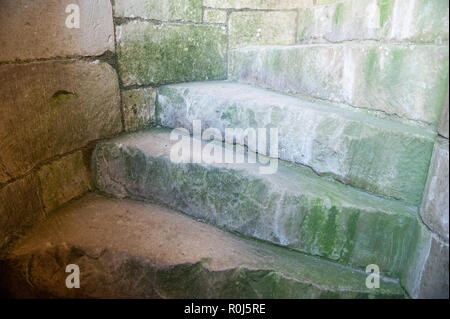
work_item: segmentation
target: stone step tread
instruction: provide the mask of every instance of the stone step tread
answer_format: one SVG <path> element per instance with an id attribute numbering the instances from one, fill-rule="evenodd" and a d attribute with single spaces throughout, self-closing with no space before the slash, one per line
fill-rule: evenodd
<path id="1" fill-rule="evenodd" d="M 33 229 L 15 244 L 0 264 L 6 276 L 2 275 L 3 287 L 9 294 L 16 295 L 66 297 L 130 297 L 134 298 L 151 297 L 176 298 L 273 298 L 364 297 L 404 297 L 404 293 L 397 283 L 387 278 L 382 278 L 379 289 L 369 289 L 365 286 L 366 274 L 328 261 L 291 251 L 284 248 L 242 238 L 197 221 L 167 208 L 135 201 L 111 199 L 95 194 L 89 194 L 54 213 L 45 221 Z M 78 264 L 80 268 L 80 289 L 66 289 L 64 280 L 68 275 L 65 271 L 66 263 Z M 21 279 L 24 287 L 8 282 L 12 279 Z"/>
<path id="2" fill-rule="evenodd" d="M 158 123 L 165 127 L 189 129 L 192 133 L 194 120 L 200 120 L 204 128 L 209 127 L 216 128 L 224 134 L 226 128 L 278 128 L 278 158 L 307 166 L 322 175 L 329 175 L 339 181 L 385 197 L 402 200 L 414 206 L 419 206 L 426 179 L 426 174 L 436 134 L 427 128 L 410 121 L 406 122 L 368 110 L 342 106 L 300 98 L 244 84 L 224 81 L 186 83 L 162 86 L 158 90 L 156 116 Z"/>
<path id="3" fill-rule="evenodd" d="M 192 150 L 191 158 L 179 163 L 173 162 L 170 155 L 178 141 L 170 138 L 172 132 L 180 135 L 187 140 L 187 144 L 193 145 L 196 140 L 186 132 L 164 128 L 155 128 L 115 138 L 99 144 L 94 151 L 92 168 L 96 185 L 99 190 L 119 198 L 143 199 L 168 206 L 222 228 L 248 236 L 288 247 L 304 253 L 319 256 L 357 268 L 364 269 L 369 264 L 376 263 L 388 277 L 398 277 L 407 256 L 413 230 L 417 220 L 417 208 L 406 205 L 402 202 L 378 197 L 327 178 L 319 176 L 307 168 L 295 166 L 280 160 L 275 174 L 261 174 L 259 163 L 194 163 L 192 159 L 210 142 L 202 141 L 203 145 L 199 150 Z M 236 148 L 235 152 L 246 158 L 253 153 L 243 148 Z M 225 153 L 226 143 L 214 142 L 216 149 Z"/>

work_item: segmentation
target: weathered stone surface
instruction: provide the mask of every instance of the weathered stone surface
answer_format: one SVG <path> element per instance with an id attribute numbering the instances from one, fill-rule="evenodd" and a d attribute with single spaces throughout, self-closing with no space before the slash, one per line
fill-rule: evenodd
<path id="1" fill-rule="evenodd" d="M 251 47 L 231 50 L 230 78 L 244 82 L 295 94 L 302 94 L 370 109 L 379 110 L 411 119 L 432 123 L 437 126 L 448 85 L 448 65 L 449 57 L 448 47 L 440 46 L 424 46 L 349 44 L 327 45 L 307 45 L 284 47 Z"/>
<path id="2" fill-rule="evenodd" d="M 202 22 L 202 0 L 121 0 L 115 0 L 114 9 L 114 15 L 117 17 L 137 17 L 147 19 L 152 19 L 166 21 L 179 21 L 177 20 L 192 22 Z"/>
<path id="3" fill-rule="evenodd" d="M 255 0 L 204 0 L 204 6 L 207 7 L 227 9 L 292 9 L 306 7 L 313 5 L 313 0 Z"/>
<path id="4" fill-rule="evenodd" d="M 430 298 L 434 299 L 438 298 L 449 299 L 449 248 L 448 244 L 441 241 L 434 235 L 422 224 L 418 224 L 413 237 L 415 241 L 411 248 L 407 264 L 402 274 L 401 281 L 403 286 L 412 298 Z"/>
<path id="5" fill-rule="evenodd" d="M 123 91 L 122 95 L 122 99 L 126 130 L 130 132 L 139 130 L 150 126 L 155 123 L 155 110 L 156 88 L 141 88 L 131 90 Z"/>
<path id="6" fill-rule="evenodd" d="M 174 24 L 163 24 L 159 25 L 148 22 L 131 22 L 126 24 L 117 26 L 118 48 L 119 64 L 122 78 L 124 85 L 145 84 L 157 84 L 198 80 L 226 79 L 226 52 L 227 44 L 225 28 L 213 26 L 201 26 Z"/>
<path id="7" fill-rule="evenodd" d="M 449 2 L 446 0 L 436 0 L 432 1 L 422 0 L 384 0 L 383 6 L 384 14 L 389 19 L 388 23 L 390 24 L 388 30 L 387 39 L 394 41 L 396 40 L 400 41 L 405 40 L 416 42 L 441 43 L 449 40 Z"/>
<path id="8" fill-rule="evenodd" d="M 39 181 L 37 177 L 32 174 L 0 188 L 0 250 L 18 235 L 22 233 L 27 228 L 31 226 L 37 221 L 41 219 L 44 215 L 44 211 L 41 202 L 39 187 Z"/>
<path id="9" fill-rule="evenodd" d="M 0 108 L 2 112 L 0 119 L 0 183 L 5 182 L 30 170 L 37 164 L 53 157 L 87 145 L 90 141 L 111 136 L 120 132 L 122 128 L 121 122 L 119 90 L 116 72 L 107 63 L 74 61 L 49 61 L 26 64 L 9 64 L 0 66 Z"/>
<path id="10" fill-rule="evenodd" d="M 72 56 L 76 55 L 91 56 L 100 55 L 109 50 L 114 53 L 114 31 L 111 5 L 109 0 L 79 0 L 70 2 L 79 6 L 80 12 L 80 28 L 66 28 L 66 20 L 70 13 L 66 13 L 66 8 L 69 2 L 40 0 L 29 1 L 25 0 L 2 0 L 0 15 L 0 61 L 22 60 L 63 56 Z"/>
<path id="11" fill-rule="evenodd" d="M 55 209 L 76 197 L 80 196 L 87 192 L 90 188 L 89 174 L 86 166 L 83 160 L 83 155 L 81 151 L 76 152 L 56 160 L 40 168 L 38 174 L 42 188 L 42 194 L 44 206 L 46 211 L 49 212 Z"/>
<path id="12" fill-rule="evenodd" d="M 368 290 L 365 286 L 366 275 L 329 262 L 269 245 L 240 238 L 162 207 L 129 201 L 120 201 L 102 198 L 96 195 L 89 195 L 54 214 L 42 225 L 38 226 L 16 244 L 9 255 L 1 261 L 0 289 L 7 297 L 44 298 L 214 298 L 400 298 L 405 296 L 397 284 L 382 279 L 379 289 Z M 67 289 L 65 283 L 67 276 L 65 269 L 67 264 L 77 264 L 80 269 L 80 289 Z"/>
<path id="13" fill-rule="evenodd" d="M 441 120 L 439 125 L 438 132 L 441 136 L 446 137 L 448 140 L 449 136 L 449 94 L 447 89 L 447 94 L 441 116 Z"/>
<path id="14" fill-rule="evenodd" d="M 227 19 L 227 13 L 225 10 L 205 9 L 204 12 L 204 19 L 203 17 L 204 22 L 211 23 L 217 23 L 221 24 L 226 23 Z"/>
<path id="15" fill-rule="evenodd" d="M 425 0 L 369 0 L 365 1 L 355 0 L 347 1 L 325 1 L 333 4 L 300 9 L 299 14 L 298 28 L 299 41 L 330 41 L 335 42 L 355 40 L 381 40 L 404 41 L 420 43 L 441 43 L 448 40 L 449 15 L 448 0 L 429 1 Z M 323 2 L 319 4 L 328 4 Z"/>
<path id="16" fill-rule="evenodd" d="M 298 28 L 298 40 L 301 42 L 322 42 L 326 41 L 337 42 L 349 40 L 377 40 L 382 37 L 386 22 L 380 17 L 380 4 L 384 1 L 374 0 L 363 1 L 357 0 L 341 1 L 332 5 L 316 6 L 309 8 L 304 8 L 299 10 Z"/>
<path id="17" fill-rule="evenodd" d="M 435 134 L 410 125 L 401 124 L 392 120 L 375 117 L 366 110 L 357 110 L 304 100 L 241 84 L 226 82 L 212 82 L 208 83 L 192 83 L 163 86 L 159 88 L 157 106 L 157 122 L 163 126 L 175 128 L 181 127 L 192 130 L 192 120 L 201 120 L 204 126 L 218 128 L 223 133 L 226 128 L 265 128 L 274 127 L 278 129 L 279 158 L 311 167 L 318 173 L 331 175 L 341 181 L 377 194 L 407 201 L 415 205 L 419 205 L 422 197 L 433 147 Z"/>
<path id="18" fill-rule="evenodd" d="M 250 11 L 248 12 L 234 12 L 230 14 L 229 31 L 229 36 L 230 48 L 236 48 L 249 45 L 289 45 L 295 43 L 296 29 L 296 24 L 297 12 L 270 11 L 272 12 Z"/>
<path id="19" fill-rule="evenodd" d="M 163 204 L 223 228 L 311 254 L 321 256 L 345 264 L 363 268 L 372 263 L 377 263 L 385 276 L 396 276 L 403 267 L 417 215 L 416 210 L 402 205 L 398 202 L 386 200 L 319 177 L 306 169 L 294 168 L 280 162 L 276 173 L 271 175 L 261 175 L 257 164 L 217 164 L 173 163 L 169 155 L 176 141 L 170 141 L 170 130 L 153 130 L 137 133 L 100 144 L 96 148 L 93 157 L 93 170 L 97 187 L 103 192 L 121 198 L 127 197 L 143 199 Z M 218 143 L 218 148 L 223 151 L 222 145 Z"/>
<path id="20" fill-rule="evenodd" d="M 449 237 L 449 146 L 448 139 L 438 137 L 434 148 L 428 179 L 423 198 L 421 210 L 421 215 L 423 220 L 430 228 L 448 241 Z"/>

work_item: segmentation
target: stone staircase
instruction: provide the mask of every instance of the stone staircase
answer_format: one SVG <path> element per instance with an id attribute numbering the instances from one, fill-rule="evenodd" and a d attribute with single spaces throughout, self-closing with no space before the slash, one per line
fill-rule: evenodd
<path id="1" fill-rule="evenodd" d="M 129 298 L 152 297 L 175 298 L 395 298 L 407 296 L 398 282 L 414 244 L 414 235 L 419 227 L 417 207 L 422 195 L 435 135 L 425 126 L 374 112 L 276 92 L 240 83 L 224 81 L 176 84 L 163 86 L 158 89 L 156 115 L 160 128 L 144 130 L 99 143 L 92 154 L 92 170 L 97 190 L 104 196 L 88 195 L 62 209 L 14 245 L 7 258 L 2 261 L 2 291 L 16 297 L 112 297 Z M 176 163 L 171 160 L 171 151 L 179 141 L 171 138 L 171 128 L 191 145 L 201 145 L 200 153 L 208 143 L 194 135 L 193 120 L 200 120 L 204 129 L 215 128 L 222 134 L 228 128 L 278 128 L 279 159 L 275 174 L 261 174 L 258 165 L 249 163 L 209 163 L 193 160 L 203 157 L 195 149 L 184 162 Z M 236 156 L 269 161 L 264 155 L 255 153 L 247 139 L 242 139 L 248 148 L 223 142 L 214 142 L 215 151 L 224 154 L 231 148 Z M 61 266 L 71 263 L 79 265 L 83 275 L 82 289 L 70 290 L 57 284 L 66 276 Z M 367 289 L 365 268 L 374 263 L 380 268 L 382 277 L 380 289 Z"/>
<path id="2" fill-rule="evenodd" d="M 0 13 L 1 37 L 0 68 L 2 107 L 0 174 L 0 297 L 54 298 L 448 298 L 448 96 L 448 1 L 306 0 L 124 0 L 80 1 L 81 29 L 61 31 L 58 21 L 66 21 L 65 4 L 42 0 L 43 5 L 29 6 L 19 1 L 7 0 Z M 80 268 L 81 288 L 66 289 L 67 264 L 76 264 Z M 380 288 L 367 288 L 368 264 L 378 266 L 381 274 Z M 277 147 L 260 147 L 252 133 L 259 139 L 276 136 Z M 174 162 L 173 151 L 187 145 L 191 147 L 188 155 Z M 37 36 L 28 27 L 46 31 Z M 236 161 L 225 160 L 230 151 Z"/>

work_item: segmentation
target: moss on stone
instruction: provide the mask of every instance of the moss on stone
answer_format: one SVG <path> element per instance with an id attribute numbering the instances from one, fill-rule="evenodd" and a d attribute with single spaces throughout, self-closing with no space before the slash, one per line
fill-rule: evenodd
<path id="1" fill-rule="evenodd" d="M 122 34 L 119 44 L 118 52 L 121 74 L 125 85 L 140 84 L 157 84 L 187 81 L 222 79 L 226 77 L 226 34 L 221 28 L 208 26 L 174 25 L 169 24 L 157 25 L 145 22 L 141 22 L 120 26 Z"/>
<path id="2" fill-rule="evenodd" d="M 391 1 L 389 0 L 380 0 L 379 6 L 380 14 L 380 27 L 383 28 L 388 20 L 389 20 L 391 7 Z"/>
<path id="3" fill-rule="evenodd" d="M 342 22 L 344 10 L 344 4 L 342 3 L 338 3 L 336 6 L 333 17 L 333 22 L 335 26 L 337 26 Z"/>

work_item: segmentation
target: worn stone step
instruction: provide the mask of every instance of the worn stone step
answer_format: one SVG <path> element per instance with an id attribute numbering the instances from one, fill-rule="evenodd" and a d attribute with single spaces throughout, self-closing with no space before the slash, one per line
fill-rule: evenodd
<path id="1" fill-rule="evenodd" d="M 175 128 L 186 128 L 192 131 L 193 120 L 201 120 L 204 127 L 218 128 L 223 134 L 226 128 L 268 128 L 273 127 L 278 129 L 279 158 L 311 167 L 319 174 L 329 174 L 340 181 L 376 194 L 402 200 L 417 206 L 421 201 L 432 151 L 435 134 L 419 127 L 384 118 L 377 117 L 367 110 L 341 107 L 297 98 L 243 84 L 228 82 L 210 82 L 206 83 L 188 83 L 163 86 L 158 89 L 156 112 L 157 121 L 163 126 Z"/>
<path id="2" fill-rule="evenodd" d="M 245 83 L 252 84 L 288 93 L 305 95 L 351 105 L 361 108 L 371 109 L 437 125 L 447 90 L 449 71 L 449 55 L 448 46 L 440 45 L 403 45 L 374 43 L 321 44 L 288 46 L 255 46 L 232 50 L 230 54 L 230 70 L 229 78 Z"/>
<path id="3" fill-rule="evenodd" d="M 133 201 L 108 199 L 95 194 L 90 194 L 53 214 L 48 220 L 36 227 L 16 244 L 7 256 L 0 262 L 2 273 L 0 280 L 3 295 L 11 297 L 42 298 L 269 298 L 331 298 L 404 297 L 403 291 L 396 282 L 381 279 L 379 290 L 366 288 L 366 274 L 317 258 L 293 252 L 283 248 L 244 239 L 220 230 L 165 208 Z M 70 289 L 66 288 L 66 267 L 70 264 L 78 265 L 80 272 L 80 289 Z"/>
<path id="4" fill-rule="evenodd" d="M 348 265 L 365 269 L 368 264 L 377 264 L 384 275 L 396 277 L 404 266 L 414 226 L 417 222 L 417 211 L 398 202 L 377 197 L 334 181 L 319 177 L 308 169 L 279 161 L 274 174 L 261 174 L 261 166 L 247 162 L 228 164 L 214 163 L 208 164 L 204 156 L 198 164 L 193 162 L 213 144 L 215 153 L 225 153 L 224 145 L 217 143 L 211 144 L 204 141 L 202 150 L 192 150 L 191 157 L 178 162 L 171 156 L 179 151 L 180 142 L 170 139 L 171 132 L 167 129 L 151 129 L 104 142 L 98 145 L 94 151 L 92 168 L 96 185 L 99 190 L 119 198 L 135 198 L 163 204 L 197 218 L 231 231 L 291 248 L 302 252 L 327 258 Z M 186 133 L 176 131 L 188 145 L 199 142 Z M 254 153 L 237 148 L 235 154 L 251 158 Z M 268 158 L 259 157 L 258 162 Z"/>

